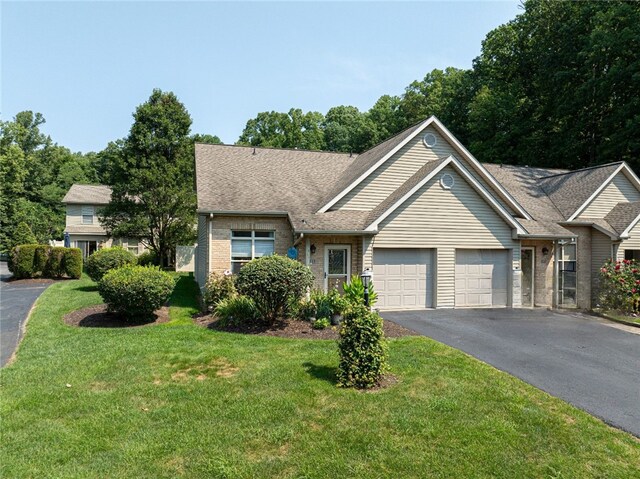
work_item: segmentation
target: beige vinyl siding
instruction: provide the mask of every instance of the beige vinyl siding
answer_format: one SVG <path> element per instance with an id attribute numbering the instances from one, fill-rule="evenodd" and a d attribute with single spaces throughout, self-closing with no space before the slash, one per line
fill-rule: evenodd
<path id="1" fill-rule="evenodd" d="M 198 224 L 197 228 L 198 244 L 196 252 L 196 279 L 200 287 L 204 287 L 208 274 L 209 267 L 208 264 L 208 250 L 209 240 L 207 215 L 198 215 Z"/>
<path id="2" fill-rule="evenodd" d="M 624 250 L 640 250 L 640 222 L 629 232 L 629 238 L 621 242 L 617 252 L 617 259 L 622 261 L 625 257 Z"/>
<path id="3" fill-rule="evenodd" d="M 619 202 L 631 202 L 640 200 L 640 192 L 626 177 L 623 172 L 619 172 L 614 178 L 609 185 L 607 185 L 579 216 L 579 218 L 604 218 Z"/>
<path id="4" fill-rule="evenodd" d="M 373 239 L 373 247 L 436 248 L 436 279 L 437 283 L 436 300 L 437 307 L 453 307 L 455 299 L 455 248 L 480 249 L 513 249 L 517 251 L 514 262 L 519 262 L 519 241 L 513 240 L 511 227 L 453 168 L 448 167 L 421 188 L 410 198 L 379 225 L 379 232 Z M 455 183 L 451 190 L 444 190 L 439 184 L 439 179 L 444 172 L 452 175 Z"/>
<path id="5" fill-rule="evenodd" d="M 462 159 L 461 154 L 439 134 L 435 128 L 429 126 L 422 131 L 368 177 L 340 200 L 332 209 L 363 210 L 371 210 L 386 198 L 421 168 L 425 163 L 454 155 L 465 167 L 487 190 L 492 191 L 488 185 L 466 161 Z M 428 132 L 434 134 L 437 140 L 435 146 L 430 148 L 423 143 L 423 137 Z M 508 209 L 507 204 L 502 204 Z"/>
<path id="6" fill-rule="evenodd" d="M 597 298 L 599 291 L 599 283 L 600 269 L 607 260 L 611 259 L 612 255 L 612 241 L 608 236 L 594 229 L 593 228 L 591 239 L 591 254 L 592 258 L 591 265 L 592 295 L 593 304 L 596 304 Z"/>

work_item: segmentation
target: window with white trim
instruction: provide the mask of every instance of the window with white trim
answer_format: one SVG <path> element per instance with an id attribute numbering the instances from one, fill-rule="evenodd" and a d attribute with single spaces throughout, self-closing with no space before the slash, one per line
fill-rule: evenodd
<path id="1" fill-rule="evenodd" d="M 576 243 L 567 243 L 565 244 L 560 244 L 558 257 L 559 275 L 559 302 L 560 306 L 569 307 L 575 307 L 577 303 L 577 258 Z"/>
<path id="2" fill-rule="evenodd" d="M 126 249 L 130 252 L 136 255 L 138 255 L 139 241 L 136 239 L 128 239 L 126 245 Z"/>
<path id="3" fill-rule="evenodd" d="M 264 231 L 246 230 L 248 231 L 233 230 L 231 233 L 231 270 L 233 274 L 236 274 L 244 264 L 255 258 L 271 255 L 275 252 L 275 231 Z"/>
<path id="4" fill-rule="evenodd" d="M 94 212 L 94 207 L 92 206 L 82 206 L 82 224 L 93 224 Z"/>

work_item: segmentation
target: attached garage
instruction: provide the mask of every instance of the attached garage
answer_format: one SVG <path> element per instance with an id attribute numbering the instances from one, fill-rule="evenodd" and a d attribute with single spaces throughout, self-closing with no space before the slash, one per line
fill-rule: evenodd
<path id="1" fill-rule="evenodd" d="M 500 307 L 508 305 L 509 291 L 509 250 L 456 249 L 455 281 L 455 307 Z"/>
<path id="2" fill-rule="evenodd" d="M 373 266 L 375 289 L 378 295 L 377 307 L 384 309 L 416 309 L 433 307 L 434 273 L 434 254 L 432 249 L 405 249 L 395 248 L 391 249 L 379 248 L 373 248 Z"/>

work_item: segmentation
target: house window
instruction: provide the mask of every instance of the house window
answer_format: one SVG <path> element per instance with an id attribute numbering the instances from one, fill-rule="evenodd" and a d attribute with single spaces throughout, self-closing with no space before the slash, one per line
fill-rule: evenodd
<path id="1" fill-rule="evenodd" d="M 275 251 L 275 232 L 271 231 L 258 231 L 253 230 L 249 231 L 231 231 L 231 269 L 232 273 L 236 274 L 242 266 L 252 259 L 273 254 Z"/>
<path id="2" fill-rule="evenodd" d="M 640 262 L 640 250 L 624 250 L 624 259 L 627 260 L 635 260 L 639 262 Z"/>
<path id="3" fill-rule="evenodd" d="M 137 239 L 128 239 L 126 249 L 130 252 L 136 255 L 138 254 L 138 245 L 139 243 Z"/>
<path id="4" fill-rule="evenodd" d="M 577 268 L 576 243 L 568 243 L 566 244 L 561 244 L 559 250 L 558 262 L 559 272 L 559 305 L 565 307 L 575 307 L 577 304 Z"/>
<path id="5" fill-rule="evenodd" d="M 94 212 L 94 208 L 91 206 L 83 206 L 82 209 L 82 224 L 93 224 Z"/>

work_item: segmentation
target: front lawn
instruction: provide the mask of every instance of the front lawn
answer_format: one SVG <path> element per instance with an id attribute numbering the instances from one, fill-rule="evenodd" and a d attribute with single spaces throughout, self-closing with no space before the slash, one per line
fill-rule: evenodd
<path id="1" fill-rule="evenodd" d="M 190 296 L 195 290 L 189 278 L 183 277 L 173 297 L 170 323 L 134 328 L 78 328 L 62 324 L 63 314 L 101 301 L 91 281 L 86 277 L 53 285 L 40 297 L 14 364 L 2 370 L 0 477 L 148 478 L 177 477 L 227 478 L 296 477 L 317 478 L 340 477 L 384 478 L 421 477 L 587 478 L 592 477 L 623 478 L 640 477 L 640 442 L 575 408 L 458 351 L 426 338 L 413 337 L 390 340 L 390 364 L 400 383 L 383 390 L 368 393 L 339 389 L 333 384 L 338 351 L 335 342 L 287 339 L 216 332 L 193 324 L 188 318 L 196 306 Z"/>

